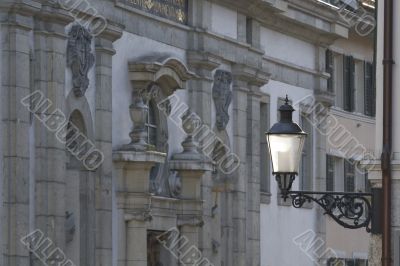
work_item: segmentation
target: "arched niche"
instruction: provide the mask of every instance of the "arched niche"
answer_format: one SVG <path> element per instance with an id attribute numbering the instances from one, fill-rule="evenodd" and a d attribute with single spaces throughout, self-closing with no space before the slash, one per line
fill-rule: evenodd
<path id="1" fill-rule="evenodd" d="M 164 54 L 153 55 L 140 57 L 129 63 L 129 77 L 132 85 L 133 97 L 130 109 L 134 127 L 130 135 L 132 142 L 122 149 L 145 152 L 151 149 L 168 155 L 168 128 L 167 121 L 168 111 L 159 107 L 159 103 L 165 100 L 177 90 L 182 89 L 186 89 L 187 81 L 198 78 L 195 74 L 189 71 L 185 65 L 178 59 L 170 55 Z M 177 191 L 179 191 L 179 182 L 173 179 L 177 176 L 169 172 L 168 165 L 168 158 L 163 164 L 157 164 L 151 169 L 149 179 L 151 192 L 164 196 L 171 197 L 177 196 Z M 150 143 L 149 135 L 152 135 L 149 129 L 149 120 L 157 121 L 157 141 Z M 155 112 L 155 119 L 150 119 L 149 117 Z"/>
<path id="2" fill-rule="evenodd" d="M 79 262 L 80 265 L 90 265 L 94 264 L 95 258 L 95 218 L 95 173 L 85 167 L 81 155 L 87 153 L 90 147 L 85 140 L 93 142 L 93 129 L 90 109 L 85 97 L 77 98 L 71 95 L 68 97 L 66 106 L 68 121 L 65 146 L 67 156 L 65 181 L 66 185 L 66 211 L 65 209 L 66 217 L 65 229 L 66 237 L 66 255 L 74 261 Z M 81 151 L 78 156 L 71 151 L 78 149 Z M 76 138 L 79 133 L 82 137 Z"/>

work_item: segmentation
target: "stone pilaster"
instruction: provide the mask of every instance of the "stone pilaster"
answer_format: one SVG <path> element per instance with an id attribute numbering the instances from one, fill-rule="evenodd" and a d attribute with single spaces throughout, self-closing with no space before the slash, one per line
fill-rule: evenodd
<path id="1" fill-rule="evenodd" d="M 269 74 L 263 69 L 258 69 L 242 65 L 235 65 L 233 68 L 234 85 L 233 86 L 233 124 L 234 144 L 233 151 L 238 157 L 240 161 L 239 167 L 232 176 L 233 180 L 232 203 L 234 207 L 232 212 L 233 218 L 233 258 L 232 265 L 260 265 L 260 233 L 259 229 L 260 213 L 260 160 L 260 135 L 259 131 L 260 111 L 260 95 L 259 88 L 268 82 L 269 78 Z"/>
<path id="2" fill-rule="evenodd" d="M 181 234 L 188 239 L 189 243 L 197 248 L 200 248 L 200 239 L 203 234 L 203 228 L 206 223 L 209 223 L 210 217 L 203 212 L 203 203 L 204 199 L 201 187 L 202 179 L 211 177 L 204 174 L 212 171 L 212 165 L 210 161 L 182 160 L 173 160 L 170 163 L 171 170 L 177 171 L 182 183 L 182 193 L 180 197 L 182 200 L 181 204 L 183 208 L 177 217 L 177 225 Z M 178 259 L 186 265 L 198 265 L 197 263 L 201 260 L 201 256 L 198 255 L 191 258 L 191 252 L 187 252 L 188 254 Z M 213 262 L 213 258 L 202 249 L 203 258 L 205 258 L 215 265 L 219 265 L 218 261 Z"/>
<path id="3" fill-rule="evenodd" d="M 313 131 L 315 141 L 315 145 L 313 153 L 314 161 L 314 184 L 313 186 L 315 191 L 326 191 L 326 164 L 327 144 L 326 123 L 328 123 L 327 118 L 329 114 L 329 108 L 334 102 L 334 95 L 327 91 L 327 82 L 328 76 L 325 72 L 325 65 L 326 59 L 325 54 L 326 48 L 321 46 L 316 46 L 316 68 L 320 75 L 315 78 L 315 84 L 314 99 L 309 102 L 305 101 L 303 107 L 312 111 L 311 116 L 315 126 L 318 126 L 318 129 Z M 317 237 L 326 240 L 326 217 L 322 208 L 317 208 L 315 213 L 316 225 L 316 231 Z M 327 261 L 330 258 L 320 257 L 318 263 L 321 264 Z M 324 240 L 324 245 L 320 250 L 326 250 L 325 241 Z"/>
<path id="4" fill-rule="evenodd" d="M 241 80 L 239 76 L 233 75 L 233 131 L 234 137 L 233 142 L 234 144 L 233 151 L 238 157 L 240 161 L 238 168 L 232 176 L 233 189 L 232 194 L 232 206 L 234 206 L 232 211 L 233 229 L 233 252 L 232 265 L 239 266 L 246 266 L 246 246 L 247 242 L 246 229 L 247 203 L 246 204 L 247 179 L 248 175 L 246 162 L 247 156 L 246 148 L 247 144 L 247 110 L 248 106 L 247 97 L 249 90 L 247 81 Z"/>
<path id="5" fill-rule="evenodd" d="M 0 9 L 0 31 L 1 49 L 0 53 L 1 71 L 1 123 L 0 132 L 1 140 L 2 172 L 1 176 L 2 188 L 2 195 L 1 232 L 0 236 L 1 246 L 0 264 L 12 266 L 29 266 L 29 250 L 19 242 L 21 238 L 29 233 L 29 182 L 30 160 L 29 143 L 30 113 L 27 107 L 22 106 L 21 100 L 30 94 L 31 80 L 30 70 L 32 66 L 30 60 L 31 54 L 30 35 L 33 25 L 32 16 L 22 14 L 28 12 L 32 13 L 38 10 L 22 5 L 12 10 Z"/>
<path id="6" fill-rule="evenodd" d="M 248 173 L 247 188 L 247 219 L 246 223 L 247 231 L 247 261 L 246 265 L 256 266 L 260 265 L 260 163 L 268 163 L 266 162 L 260 162 L 260 138 L 263 136 L 260 136 L 260 103 L 261 95 L 257 86 L 252 86 L 251 91 L 248 95 L 248 107 L 247 126 L 248 130 L 247 135 L 248 144 L 247 145 L 247 160 L 248 164 L 247 169 Z"/>
<path id="7" fill-rule="evenodd" d="M 149 191 L 149 176 L 151 168 L 157 163 L 163 163 L 165 159 L 165 154 L 156 152 L 146 152 L 118 151 L 113 154 L 113 160 L 115 164 L 115 174 L 116 182 L 118 237 L 118 266 L 147 266 L 147 244 L 142 242 L 147 241 L 147 222 L 152 221 L 151 210 L 151 201 Z"/>
<path id="8" fill-rule="evenodd" d="M 211 115 L 212 96 L 211 94 L 213 79 L 212 73 L 220 64 L 219 60 L 215 57 L 207 53 L 201 52 L 193 51 L 188 53 L 188 62 L 191 70 L 196 73 L 199 77 L 198 79 L 190 81 L 189 91 L 190 95 L 190 102 L 191 110 L 198 115 L 201 119 L 202 123 L 211 127 Z"/>
<path id="9" fill-rule="evenodd" d="M 219 60 L 215 57 L 206 53 L 193 51 L 188 53 L 188 63 L 191 70 L 196 73 L 199 77 L 198 79 L 190 81 L 189 90 L 189 98 L 191 110 L 200 117 L 202 124 L 210 129 L 212 128 L 211 122 L 212 120 L 212 98 L 213 70 L 219 66 Z M 202 251 L 204 256 L 210 259 L 214 257 L 212 249 L 212 235 L 209 233 L 217 234 L 213 230 L 212 224 L 219 223 L 217 217 L 212 217 L 211 213 L 214 205 L 212 187 L 211 172 L 206 172 L 203 177 L 201 183 L 202 199 L 204 200 L 203 209 L 204 226 L 200 229 L 199 243 L 199 247 Z M 213 262 L 217 263 L 217 259 Z M 203 142 L 199 144 L 202 146 Z"/>
<path id="10" fill-rule="evenodd" d="M 44 118 L 45 124 L 36 119 L 32 122 L 34 126 L 35 166 L 35 228 L 42 230 L 45 236 L 52 240 L 55 246 L 65 251 L 65 225 L 66 217 L 65 213 L 66 165 L 66 150 L 65 145 L 52 129 L 59 127 L 68 119 L 65 115 L 65 99 L 64 95 L 65 83 L 66 55 L 66 43 L 65 26 L 72 21 L 70 17 L 61 10 L 55 9 L 49 6 L 43 6 L 41 12 L 35 16 L 34 41 L 34 91 L 40 91 L 48 102 L 36 111 L 35 116 Z"/>
<path id="11" fill-rule="evenodd" d="M 211 12 L 212 10 L 211 1 L 207 0 L 202 1 L 194 0 L 189 0 L 189 24 L 194 27 L 206 30 L 211 28 Z"/>
<path id="12" fill-rule="evenodd" d="M 96 147 L 103 153 L 105 160 L 97 170 L 96 177 L 95 195 L 96 199 L 96 236 L 95 251 L 96 265 L 102 265 L 107 266 L 112 264 L 112 159 L 112 121 L 112 57 L 115 53 L 113 46 L 113 42 L 121 37 L 122 31 L 119 27 L 109 24 L 107 28 L 98 36 L 95 39 L 96 67 L 96 96 L 95 131 Z"/>

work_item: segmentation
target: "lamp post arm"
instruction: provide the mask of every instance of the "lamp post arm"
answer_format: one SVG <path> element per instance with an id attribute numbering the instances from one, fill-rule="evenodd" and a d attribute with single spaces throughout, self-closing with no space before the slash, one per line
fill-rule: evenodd
<path id="1" fill-rule="evenodd" d="M 372 193 L 361 193 L 339 192 L 323 192 L 301 191 L 289 191 L 286 196 L 283 197 L 285 201 L 290 197 L 293 207 L 300 208 L 307 202 L 315 202 L 325 210 L 325 214 L 329 215 L 334 220 L 343 227 L 351 229 L 357 229 L 365 227 L 367 232 L 371 232 L 370 224 L 372 216 L 372 202 L 373 200 Z"/>

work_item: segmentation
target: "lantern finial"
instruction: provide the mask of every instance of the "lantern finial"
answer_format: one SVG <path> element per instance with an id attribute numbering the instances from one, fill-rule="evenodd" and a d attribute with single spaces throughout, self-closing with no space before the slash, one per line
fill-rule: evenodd
<path id="1" fill-rule="evenodd" d="M 288 94 L 286 94 L 285 103 L 287 106 L 289 103 Z"/>

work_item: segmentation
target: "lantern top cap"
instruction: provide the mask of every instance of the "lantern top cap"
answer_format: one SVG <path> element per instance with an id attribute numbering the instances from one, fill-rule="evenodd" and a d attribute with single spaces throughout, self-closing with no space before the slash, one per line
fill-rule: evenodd
<path id="1" fill-rule="evenodd" d="M 290 103 L 289 98 L 288 100 L 288 95 L 286 95 L 285 102 L 285 104 L 281 105 L 279 109 L 280 112 L 284 111 L 283 112 L 287 111 L 291 112 L 295 111 L 295 110 Z"/>
<path id="2" fill-rule="evenodd" d="M 293 122 L 292 119 L 292 114 L 295 110 L 289 102 L 288 96 L 286 94 L 285 104 L 283 104 L 279 109 L 280 114 L 281 112 L 281 118 L 279 122 L 273 125 L 269 131 L 268 130 L 267 134 L 289 134 L 304 135 L 308 135 L 301 128 L 298 124 Z"/>

